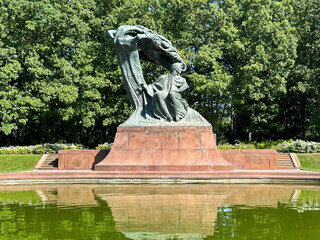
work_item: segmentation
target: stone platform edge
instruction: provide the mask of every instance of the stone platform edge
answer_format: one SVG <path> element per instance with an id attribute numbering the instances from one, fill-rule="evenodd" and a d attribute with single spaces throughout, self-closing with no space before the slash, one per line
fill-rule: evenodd
<path id="1" fill-rule="evenodd" d="M 249 170 L 237 170 L 231 171 L 209 172 L 202 171 L 198 172 L 123 172 L 80 170 L 43 171 L 33 171 L 20 172 L 6 173 L 0 173 L 0 183 L 8 184 L 13 183 L 16 181 L 41 181 L 45 183 L 55 180 L 65 182 L 69 180 L 75 182 L 99 182 L 99 180 L 104 180 L 107 182 L 118 181 L 135 182 L 152 180 L 167 181 L 179 181 L 184 182 L 193 181 L 222 180 L 227 182 L 231 180 L 235 182 L 241 182 L 241 180 L 247 180 L 253 182 L 258 182 L 266 180 L 283 181 L 316 181 L 319 185 L 320 177 L 320 172 L 313 172 L 298 170 L 278 170 L 274 171 L 256 170 L 257 171 Z"/>

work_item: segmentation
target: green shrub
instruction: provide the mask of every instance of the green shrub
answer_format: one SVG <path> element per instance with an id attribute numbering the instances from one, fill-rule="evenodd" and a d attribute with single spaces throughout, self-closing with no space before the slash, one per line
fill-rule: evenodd
<path id="1" fill-rule="evenodd" d="M 113 144 L 111 143 L 106 143 L 102 144 L 99 144 L 96 148 L 96 149 L 101 150 L 111 150 Z"/>
<path id="2" fill-rule="evenodd" d="M 277 147 L 277 151 L 279 152 L 283 152 L 302 153 L 319 153 L 320 151 L 320 143 L 316 142 L 306 141 L 300 140 L 296 140 L 291 142 L 279 144 Z"/>
<path id="3" fill-rule="evenodd" d="M 83 145 L 79 144 L 63 144 L 59 143 L 51 144 L 45 143 L 47 144 L 41 144 L 29 146 L 16 146 L 0 147 L 0 154 L 43 154 L 58 153 L 59 150 L 70 150 L 83 149 Z"/>
<path id="4" fill-rule="evenodd" d="M 291 140 L 280 140 L 274 141 L 268 140 L 261 142 L 252 142 L 252 144 L 254 144 L 256 149 L 277 149 L 277 147 L 279 144 L 293 142 L 292 138 Z"/>
<path id="5" fill-rule="evenodd" d="M 280 140 L 274 141 L 268 140 L 260 142 L 252 141 L 253 142 L 243 143 L 238 143 L 233 145 L 231 144 L 222 144 L 217 146 L 219 150 L 220 149 L 277 149 L 278 145 L 281 144 L 285 143 L 289 143 L 293 142 L 292 138 L 291 140 Z"/>
<path id="6" fill-rule="evenodd" d="M 253 149 L 256 147 L 252 144 L 250 143 L 244 144 L 246 143 L 240 143 L 238 144 L 230 145 L 232 144 L 226 144 L 218 145 L 217 148 L 220 149 Z"/>

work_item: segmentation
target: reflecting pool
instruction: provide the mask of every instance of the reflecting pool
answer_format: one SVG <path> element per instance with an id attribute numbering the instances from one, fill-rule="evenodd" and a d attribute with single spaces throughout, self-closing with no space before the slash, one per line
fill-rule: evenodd
<path id="1" fill-rule="evenodd" d="M 163 185 L 141 184 L 58 184 L 56 185 L 36 185 L 0 186 L 0 239 L 128 239 L 138 240 L 151 239 L 252 239 L 320 239 L 320 185 L 288 185 L 254 184 L 173 184 Z"/>

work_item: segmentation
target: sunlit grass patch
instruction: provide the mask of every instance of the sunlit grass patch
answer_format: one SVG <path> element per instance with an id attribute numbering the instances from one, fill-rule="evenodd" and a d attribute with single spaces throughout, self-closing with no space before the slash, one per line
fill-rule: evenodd
<path id="1" fill-rule="evenodd" d="M 297 154 L 297 156 L 299 160 L 302 167 L 302 170 L 315 171 L 320 171 L 320 154 L 316 153 L 312 153 L 314 154 Z"/>
<path id="2" fill-rule="evenodd" d="M 0 155 L 0 172 L 11 172 L 22 171 L 33 170 L 34 167 L 40 159 L 42 155 L 39 155 L 34 154 L 30 155 Z"/>

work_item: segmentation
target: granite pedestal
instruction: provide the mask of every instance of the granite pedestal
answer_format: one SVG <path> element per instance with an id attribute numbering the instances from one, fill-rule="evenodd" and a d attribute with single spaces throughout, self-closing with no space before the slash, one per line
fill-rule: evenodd
<path id="1" fill-rule="evenodd" d="M 220 154 L 216 146 L 216 139 L 211 127 L 207 127 L 118 127 L 113 147 L 108 156 L 99 163 L 95 165 L 94 170 L 101 171 L 231 171 L 234 169 L 232 164 L 226 161 Z"/>

